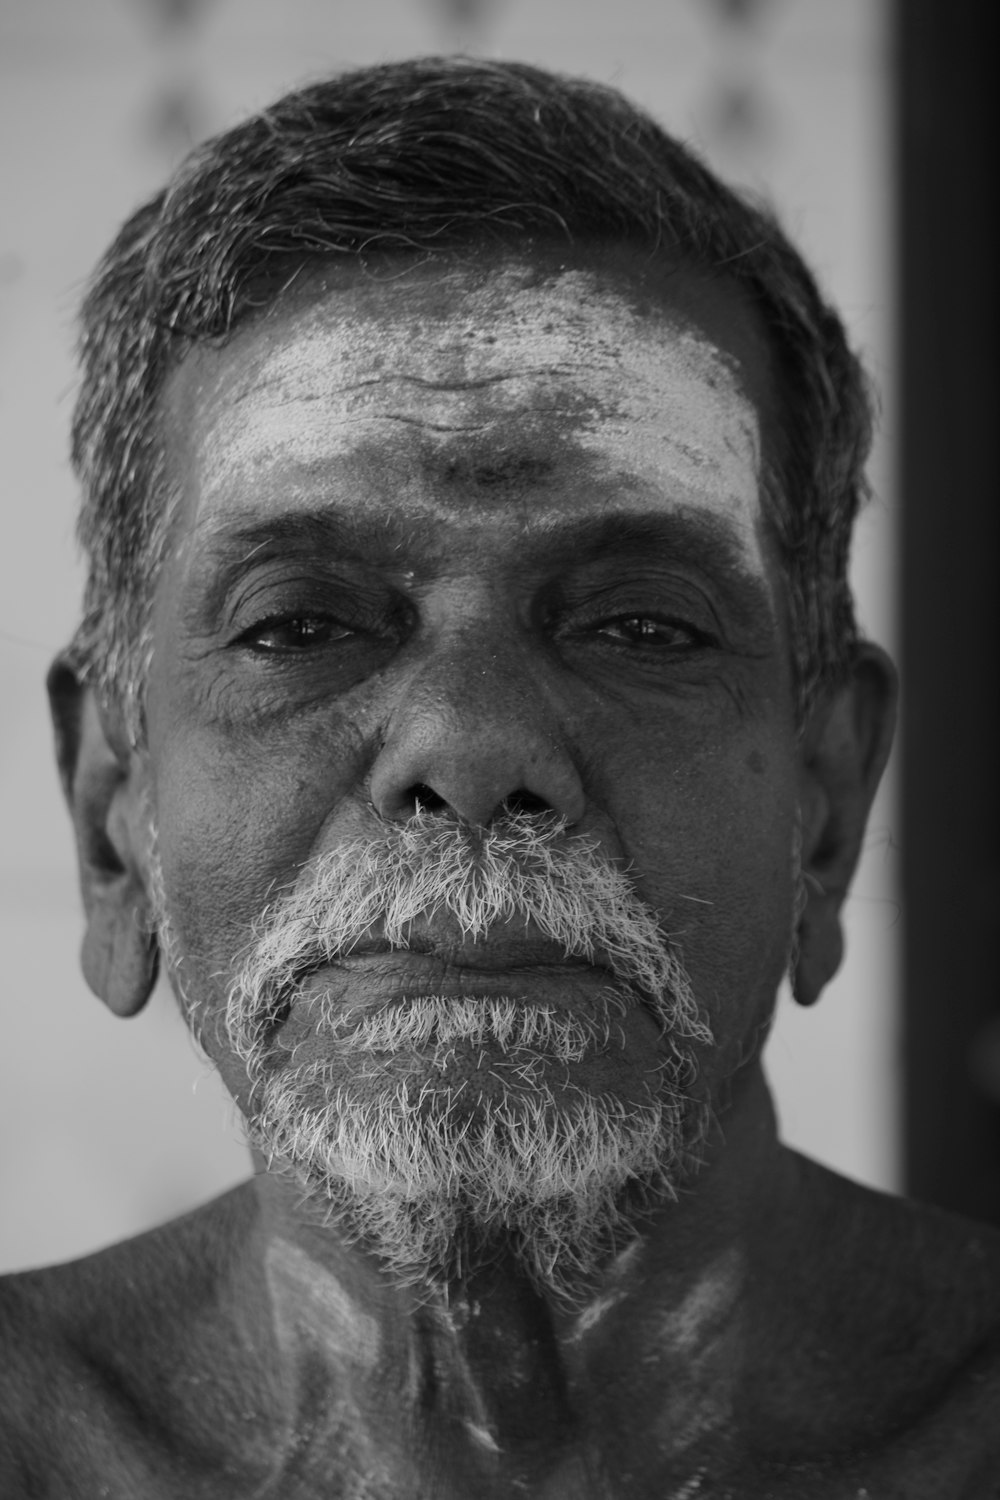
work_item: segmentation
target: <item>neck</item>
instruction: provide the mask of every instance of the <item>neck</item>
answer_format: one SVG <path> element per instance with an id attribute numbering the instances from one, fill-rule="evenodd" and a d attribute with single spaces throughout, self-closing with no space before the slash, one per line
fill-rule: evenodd
<path id="1" fill-rule="evenodd" d="M 431 1413 L 449 1443 L 459 1434 L 486 1453 L 522 1454 L 530 1468 L 533 1456 L 591 1428 L 624 1435 L 681 1403 L 666 1424 L 676 1439 L 690 1442 L 692 1427 L 724 1426 L 743 1363 L 750 1276 L 761 1235 L 769 1236 L 771 1261 L 780 1203 L 791 1189 L 766 1086 L 756 1063 L 739 1076 L 698 1175 L 674 1202 L 663 1206 L 645 1221 L 638 1236 L 609 1263 L 582 1305 L 571 1309 L 529 1285 L 512 1256 L 499 1256 L 458 1284 L 420 1293 L 392 1286 L 372 1257 L 309 1220 L 293 1187 L 272 1173 L 258 1177 L 260 1248 L 267 1271 L 269 1309 L 281 1352 L 289 1361 L 327 1362 L 332 1378 L 348 1364 L 389 1400 L 417 1414 Z"/>

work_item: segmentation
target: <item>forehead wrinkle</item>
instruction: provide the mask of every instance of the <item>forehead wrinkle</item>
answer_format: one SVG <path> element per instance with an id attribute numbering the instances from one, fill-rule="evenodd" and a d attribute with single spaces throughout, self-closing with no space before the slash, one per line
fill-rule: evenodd
<path id="1" fill-rule="evenodd" d="M 234 409 L 264 394 L 277 391 L 277 399 L 267 403 L 275 409 L 325 400 L 335 396 L 360 395 L 377 391 L 391 391 L 396 386 L 446 394 L 464 395 L 528 381 L 560 380 L 578 388 L 582 376 L 594 373 L 620 373 L 623 362 L 620 358 L 605 362 L 580 360 L 574 364 L 529 364 L 491 375 L 433 378 L 405 370 L 381 371 L 352 380 L 332 379 L 320 386 L 315 383 L 315 371 L 309 372 L 314 382 L 311 389 L 304 389 L 289 380 L 285 374 L 276 373 L 243 382 L 233 395 L 232 404 Z"/>
<path id="2" fill-rule="evenodd" d="M 600 368 L 597 364 L 585 365 L 581 362 L 574 367 L 553 365 L 532 366 L 484 377 L 443 380 L 418 376 L 405 371 L 397 371 L 380 378 L 375 378 L 363 383 L 370 385 L 395 382 L 414 385 L 421 389 L 462 392 L 483 389 L 528 377 L 546 376 L 561 377 L 570 376 L 583 370 Z"/>
<path id="3" fill-rule="evenodd" d="M 340 295 L 313 302 L 271 332 L 277 334 L 257 357 L 250 343 L 248 364 L 229 363 L 239 394 L 216 385 L 220 398 L 196 437 L 204 493 L 238 489 L 245 476 L 264 486 L 286 466 L 290 498 L 330 461 L 330 484 L 363 482 L 367 491 L 408 478 L 407 501 L 448 454 L 449 441 L 495 433 L 495 460 L 558 452 L 569 484 L 580 482 L 579 464 L 587 465 L 587 479 L 659 495 L 661 504 L 689 503 L 737 522 L 748 555 L 760 569 L 760 434 L 758 414 L 738 377 L 739 363 L 685 315 L 672 309 L 640 314 L 627 299 L 589 275 L 572 272 L 532 287 L 501 276 L 483 284 L 456 278 L 447 300 L 413 310 L 407 287 L 383 302 L 384 289 L 347 305 Z M 430 466 L 402 440 L 406 428 L 427 437 Z M 486 446 L 462 455 L 467 470 L 492 462 Z M 398 427 L 401 440 L 378 453 L 378 432 Z M 449 405 L 479 393 L 485 408 L 448 411 Z M 440 393 L 440 411 L 420 407 L 422 392 Z M 226 425 L 226 407 L 243 409 L 244 422 Z M 491 388 L 504 392 L 495 406 L 488 405 Z M 614 504 L 609 494 L 596 496 L 597 503 Z M 282 503 L 278 481 L 272 503 Z"/>
<path id="4" fill-rule="evenodd" d="M 489 430 L 495 424 L 487 423 L 449 424 L 432 422 L 427 419 L 399 412 L 371 413 L 371 420 L 401 423 L 434 432 L 447 433 L 480 432 Z"/>
<path id="5" fill-rule="evenodd" d="M 574 367 L 554 365 L 532 366 L 475 378 L 432 379 L 403 370 L 387 372 L 380 371 L 369 376 L 330 385 L 324 389 L 308 391 L 292 389 L 274 404 L 279 407 L 293 403 L 321 400 L 330 395 L 346 394 L 399 384 L 415 386 L 420 389 L 460 393 L 484 389 L 530 376 L 565 377 L 583 370 L 604 368 L 595 362 L 589 365 L 581 363 Z M 246 381 L 234 391 L 232 405 L 238 406 L 256 395 L 273 389 L 286 390 L 288 382 L 283 375 L 277 373 Z"/>
<path id="6" fill-rule="evenodd" d="M 405 287 L 369 289 L 350 307 L 342 297 L 320 299 L 297 311 L 283 340 L 263 359 L 277 380 L 297 382 L 308 365 L 308 378 L 315 378 L 317 367 L 308 357 L 317 346 L 327 368 L 361 358 L 375 364 L 379 379 L 409 379 L 427 389 L 474 389 L 511 379 L 549 375 L 562 378 L 586 371 L 616 372 L 638 345 L 656 344 L 665 336 L 698 344 L 715 368 L 715 380 L 737 385 L 738 362 L 681 312 L 663 307 L 637 309 L 629 298 L 590 274 L 572 271 L 548 278 L 540 285 L 522 285 L 516 267 L 497 273 L 483 285 L 457 277 L 448 302 L 426 309 L 415 306 Z M 515 367 L 443 379 L 400 368 L 400 360 L 429 357 L 496 366 L 497 361 L 517 359 Z M 395 341 L 399 346 L 390 365 L 383 351 Z"/>

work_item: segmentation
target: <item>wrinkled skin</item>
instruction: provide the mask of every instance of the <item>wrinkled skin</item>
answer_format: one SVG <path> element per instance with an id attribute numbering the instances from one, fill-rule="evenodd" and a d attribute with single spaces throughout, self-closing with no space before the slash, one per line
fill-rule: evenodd
<path id="1" fill-rule="evenodd" d="M 705 1065 L 725 1077 L 769 1011 L 792 931 L 792 843 L 798 796 L 787 658 L 778 590 L 767 565 L 758 500 L 759 419 L 722 361 L 653 381 L 646 367 L 688 328 L 684 319 L 636 319 L 645 345 L 616 345 L 629 302 L 574 272 L 548 286 L 534 269 L 509 267 L 503 276 L 455 269 L 351 283 L 348 307 L 339 288 L 320 300 L 308 294 L 219 353 L 196 354 L 174 386 L 166 423 L 183 474 L 189 531 L 163 578 L 149 710 L 152 798 L 159 812 L 161 857 L 192 995 L 214 997 L 252 918 L 309 857 L 386 819 L 406 818 L 430 789 L 442 814 L 486 825 L 508 800 L 553 811 L 631 869 L 637 889 L 678 936 L 698 994 L 710 995 L 720 1049 Z M 682 413 L 713 397 L 709 379 L 734 383 L 715 415 L 711 447 L 692 456 L 660 438 L 660 410 L 673 394 Z M 353 996 L 384 993 L 373 963 L 352 974 Z M 223 1042 L 209 1045 L 237 1099 L 244 1096 Z M 630 638 L 631 616 L 661 621 L 651 641 Z M 303 528 L 302 539 L 273 542 L 277 518 Z M 293 622 L 314 611 L 316 644 Z M 330 363 L 330 342 L 347 351 L 342 365 Z M 685 520 L 704 529 L 677 539 Z"/>
<path id="2" fill-rule="evenodd" d="M 858 650 L 852 679 L 796 729 L 784 596 L 759 498 L 760 466 L 781 416 L 760 328 L 728 287 L 609 248 L 571 255 L 535 245 L 530 254 L 325 269 L 302 279 L 222 348 L 196 348 L 170 380 L 163 431 L 181 502 L 156 597 L 146 743 L 136 751 L 61 664 L 51 676 L 64 775 L 79 833 L 89 922 L 83 963 L 93 986 L 122 1013 L 141 1005 L 152 975 L 148 941 L 150 816 L 154 813 L 186 1000 L 234 1098 L 249 1106 L 248 1080 L 220 1025 L 228 975 L 253 919 L 311 856 L 422 807 L 486 827 L 506 805 L 551 809 L 623 864 L 680 949 L 717 1041 L 699 1059 L 716 1118 L 700 1172 L 569 1307 L 531 1289 L 505 1259 L 425 1298 L 391 1286 L 374 1257 L 319 1226 L 274 1172 L 185 1221 L 69 1269 L 14 1280 L 2 1305 L 20 1342 L 5 1494 L 151 1496 L 592 1497 L 989 1495 L 997 1474 L 997 1243 L 986 1231 L 858 1189 L 781 1148 L 758 1058 L 795 923 L 795 826 L 810 898 L 799 930 L 798 993 L 813 1000 L 840 960 L 839 913 L 891 735 L 892 669 L 874 646 Z M 443 971 L 507 993 L 518 983 L 516 936 L 470 946 L 432 929 L 435 952 L 357 963 L 351 1003 L 378 1003 Z M 632 1095 L 651 1068 L 656 1036 L 637 1006 L 624 1019 L 625 1045 L 580 1069 L 576 1084 Z M 532 993 L 567 986 L 564 967 L 533 955 Z M 66 1418 L 54 1452 L 36 1412 L 42 1388 Z"/>

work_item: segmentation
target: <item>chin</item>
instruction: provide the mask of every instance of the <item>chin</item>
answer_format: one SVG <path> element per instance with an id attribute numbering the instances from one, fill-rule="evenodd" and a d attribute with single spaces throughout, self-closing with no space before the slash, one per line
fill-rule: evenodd
<path id="1" fill-rule="evenodd" d="M 637 1232 L 637 1220 L 651 1207 L 674 1197 L 693 1167 L 704 1132 L 705 1111 L 659 1074 L 618 1081 L 612 1089 L 605 1057 L 557 1058 L 468 1042 L 422 1053 L 409 1051 L 352 1060 L 321 1055 L 268 1070 L 260 1077 L 248 1126 L 253 1141 L 274 1168 L 293 1175 L 304 1190 L 309 1213 L 376 1255 L 393 1281 L 411 1287 L 431 1287 L 466 1277 L 499 1254 L 510 1256 L 538 1289 L 571 1303 L 584 1295 L 607 1259 Z"/>

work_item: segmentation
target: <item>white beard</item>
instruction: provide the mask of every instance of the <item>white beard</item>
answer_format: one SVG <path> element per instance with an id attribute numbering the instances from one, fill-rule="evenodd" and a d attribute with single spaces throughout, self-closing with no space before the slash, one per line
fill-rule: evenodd
<path id="1" fill-rule="evenodd" d="M 586 839 L 568 837 L 556 819 L 516 814 L 483 834 L 425 815 L 323 854 L 305 870 L 288 896 L 270 908 L 229 991 L 227 1032 L 253 1083 L 249 1136 L 274 1167 L 296 1175 L 312 1212 L 374 1251 L 397 1281 L 415 1286 L 461 1276 L 502 1247 L 537 1285 L 572 1301 L 618 1242 L 635 1234 L 635 1218 L 645 1205 L 670 1198 L 694 1168 L 708 1110 L 696 1096 L 696 1047 L 712 1041 L 678 957 L 620 870 Z M 393 948 L 405 949 L 412 922 L 452 923 L 467 941 L 484 938 L 497 923 L 528 922 L 567 954 L 607 966 L 615 981 L 590 1011 L 503 997 L 421 995 L 357 1012 L 306 985 L 308 977 L 374 935 Z M 654 1015 L 662 1035 L 649 1074 L 630 1098 L 580 1087 L 573 1068 L 618 1046 L 623 1016 L 638 1004 Z M 323 1054 L 303 1063 L 282 1039 L 288 1016 L 310 1019 L 309 1049 Z M 175 965 L 180 957 L 159 880 L 163 949 Z"/>

